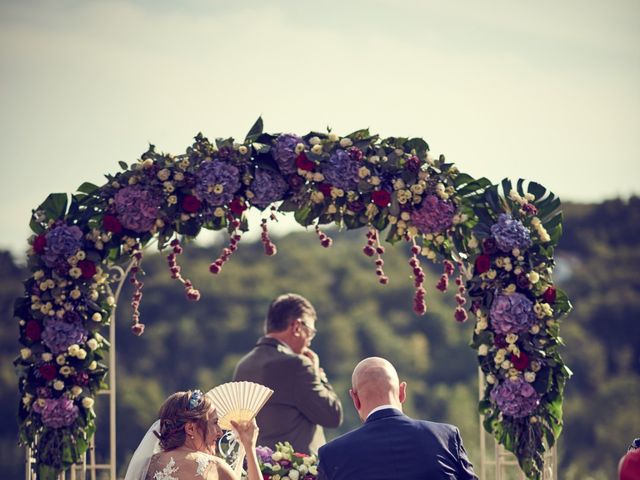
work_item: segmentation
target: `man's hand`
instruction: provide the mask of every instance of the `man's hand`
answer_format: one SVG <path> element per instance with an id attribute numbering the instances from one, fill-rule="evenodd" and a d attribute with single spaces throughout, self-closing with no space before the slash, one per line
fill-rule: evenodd
<path id="1" fill-rule="evenodd" d="M 302 355 L 303 355 L 310 359 L 313 365 L 315 373 L 319 375 L 320 375 L 321 371 L 319 364 L 319 356 L 312 350 L 308 348 L 307 348 L 302 351 Z"/>

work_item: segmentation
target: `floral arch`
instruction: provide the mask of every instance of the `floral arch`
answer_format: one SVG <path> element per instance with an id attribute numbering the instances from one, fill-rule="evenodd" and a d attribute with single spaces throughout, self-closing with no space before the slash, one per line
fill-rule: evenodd
<path id="1" fill-rule="evenodd" d="M 32 213 L 29 258 L 30 277 L 25 281 L 25 295 L 16 301 L 15 316 L 19 319 L 21 351 L 16 361 L 21 399 L 19 407 L 20 441 L 34 451 L 38 478 L 49 479 L 80 460 L 95 429 L 94 397 L 104 384 L 108 368 L 102 361 L 110 346 L 100 332 L 109 321 L 116 302 L 108 285 L 115 281 L 108 268 L 130 258 L 130 281 L 134 285 L 132 331 L 139 336 L 145 329 L 138 312 L 143 284 L 138 277 L 144 247 L 156 239 L 159 250 L 166 250 L 170 276 L 182 284 L 188 299 L 197 301 L 201 294 L 183 274 L 176 258 L 182 252 L 181 239 L 195 238 L 202 229 L 229 231 L 229 244 L 209 267 L 212 274 L 220 274 L 248 227 L 244 212 L 252 207 L 264 212 L 261 237 L 267 256 L 277 253 L 266 225 L 281 212 L 294 212 L 297 223 L 313 227 L 323 248 L 333 243 L 319 226 L 333 223 L 344 229 L 367 228 L 363 253 L 371 257 L 379 283 L 385 284 L 383 239 L 392 244 L 402 241 L 411 243 L 410 265 L 415 291 L 413 309 L 418 315 L 426 312 L 423 260 L 442 263 L 443 272 L 436 287 L 444 292 L 455 274 L 455 319 L 463 323 L 471 312 L 477 324 L 471 341 L 486 382 L 479 408 L 484 417 L 484 428 L 515 456 L 528 478 L 540 478 L 544 452 L 553 446 L 561 431 L 563 390 L 570 373 L 559 356 L 559 321 L 571 308 L 566 295 L 553 284 L 554 250 L 563 230 L 559 199 L 535 182 L 504 180 L 496 186 L 485 178 L 473 179 L 443 157 L 433 158 L 424 139 L 381 138 L 364 129 L 342 137 L 332 132 L 303 135 L 264 133 L 260 118 L 241 144 L 230 138 L 211 142 L 199 133 L 184 155 L 158 154 L 152 145 L 132 166 L 120 161 L 121 170 L 101 186 L 84 183 L 74 195 L 52 194 Z"/>

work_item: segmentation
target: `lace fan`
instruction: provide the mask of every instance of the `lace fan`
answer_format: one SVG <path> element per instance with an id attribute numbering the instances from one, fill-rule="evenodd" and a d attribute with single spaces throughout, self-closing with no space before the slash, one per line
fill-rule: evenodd
<path id="1" fill-rule="evenodd" d="M 218 423 L 221 428 L 225 430 L 233 430 L 230 420 L 239 421 L 249 421 L 254 418 L 261 409 L 266 403 L 274 391 L 260 384 L 246 381 L 239 382 L 231 382 L 220 385 L 210 390 L 206 395 L 210 397 L 217 411 L 219 419 Z"/>

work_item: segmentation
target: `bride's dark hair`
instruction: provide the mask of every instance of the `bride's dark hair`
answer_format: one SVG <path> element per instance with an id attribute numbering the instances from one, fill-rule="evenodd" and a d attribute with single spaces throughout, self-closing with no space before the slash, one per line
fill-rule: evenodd
<path id="1" fill-rule="evenodd" d="M 213 405 L 209 397 L 198 391 L 181 391 L 173 394 L 167 398 L 161 407 L 159 412 L 160 424 L 160 432 L 154 432 L 159 439 L 161 448 L 166 451 L 181 447 L 186 442 L 186 433 L 184 427 L 188 422 L 194 422 L 205 439 L 208 437 L 208 417 L 213 408 Z"/>

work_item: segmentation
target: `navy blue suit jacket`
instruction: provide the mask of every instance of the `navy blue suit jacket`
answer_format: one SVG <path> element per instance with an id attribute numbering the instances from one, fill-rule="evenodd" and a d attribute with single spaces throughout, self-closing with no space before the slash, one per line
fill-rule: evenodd
<path id="1" fill-rule="evenodd" d="M 374 412 L 362 426 L 337 438 L 320 448 L 319 453 L 319 479 L 326 480 L 360 479 L 367 480 L 458 480 L 477 479 L 462 443 L 459 431 L 455 426 L 445 424 L 412 419 L 395 409 L 390 408 Z"/>

